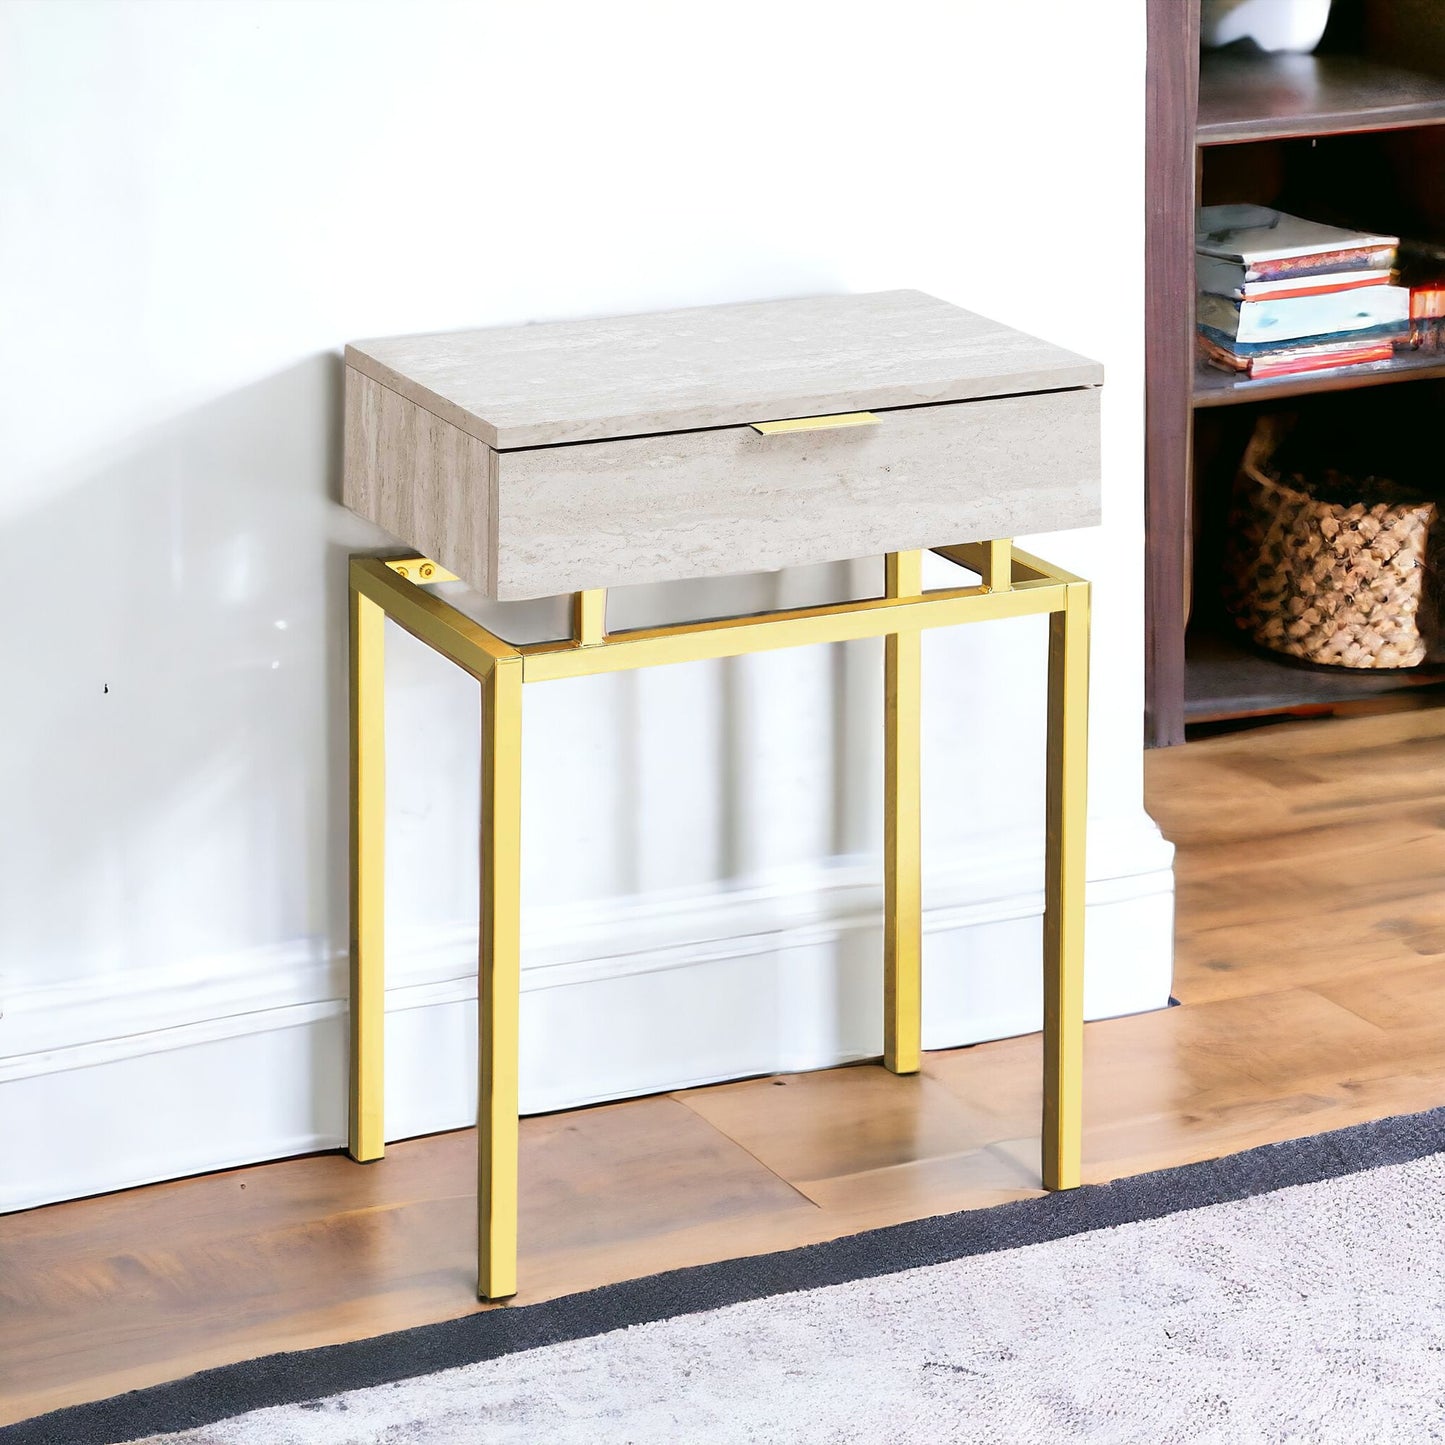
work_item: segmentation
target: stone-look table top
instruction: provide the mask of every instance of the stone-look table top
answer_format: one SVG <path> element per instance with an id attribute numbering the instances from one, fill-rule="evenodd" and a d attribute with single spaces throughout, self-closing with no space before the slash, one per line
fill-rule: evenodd
<path id="1" fill-rule="evenodd" d="M 358 342 L 346 348 L 346 364 L 484 443 L 500 450 L 682 431 L 862 409 L 888 408 L 1099 385 L 1104 377 L 1098 363 L 920 292 L 900 291 L 713 306 L 641 315 L 410 336 Z"/>

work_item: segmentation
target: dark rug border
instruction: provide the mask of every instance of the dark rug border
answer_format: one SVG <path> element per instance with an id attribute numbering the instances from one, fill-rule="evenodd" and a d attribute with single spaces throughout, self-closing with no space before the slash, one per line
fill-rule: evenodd
<path id="1" fill-rule="evenodd" d="M 627 1327 L 721 1308 L 728 1305 L 1036 1244 L 1412 1160 L 1445 1151 L 1444 1107 L 1419 1114 L 1395 1117 L 1095 1186 L 892 1226 L 812 1246 L 680 1269 L 531 1305 L 500 1308 L 350 1343 L 262 1357 L 0 1427 L 0 1445 L 108 1445 L 195 1428 L 261 1408 L 294 1403 L 396 1381 Z"/>

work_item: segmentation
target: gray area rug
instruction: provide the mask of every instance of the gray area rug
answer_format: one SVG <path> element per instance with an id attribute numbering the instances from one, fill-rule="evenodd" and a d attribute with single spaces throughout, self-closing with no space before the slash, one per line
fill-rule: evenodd
<path id="1" fill-rule="evenodd" d="M 1070 1193 L 883 1230 L 827 1245 L 702 1268 L 330 1349 L 275 1356 L 0 1430 L 0 1445 L 146 1439 L 167 1445 L 386 1445 L 849 1441 L 1098 1442 L 1445 1442 L 1445 1154 L 1445 1111 L 1432 1111 Z"/>

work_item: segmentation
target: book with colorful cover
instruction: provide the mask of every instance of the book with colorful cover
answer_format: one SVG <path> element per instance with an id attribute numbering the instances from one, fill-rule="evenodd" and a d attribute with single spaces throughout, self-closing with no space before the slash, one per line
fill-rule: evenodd
<path id="1" fill-rule="evenodd" d="M 1222 349 L 1244 357 L 1252 357 L 1282 350 L 1298 350 L 1309 346 L 1353 343 L 1361 345 L 1387 342 L 1391 344 L 1407 342 L 1411 323 L 1407 321 L 1360 331 L 1351 331 L 1292 339 L 1276 339 L 1260 342 L 1241 342 L 1228 333 L 1203 325 L 1198 328 L 1198 333 Z"/>
<path id="2" fill-rule="evenodd" d="M 1196 254 L 1196 276 L 1198 291 L 1239 300 L 1284 299 L 1327 294 L 1364 287 L 1394 284 L 1398 273 L 1389 269 L 1360 269 L 1311 275 L 1290 275 L 1268 280 L 1245 281 L 1243 266 L 1219 258 Z"/>
<path id="3" fill-rule="evenodd" d="M 1339 353 L 1320 352 L 1255 358 L 1251 361 L 1248 373 L 1251 379 L 1264 379 L 1309 373 L 1371 363 L 1392 361 L 1395 347 L 1390 342 L 1354 348 L 1347 348 Z"/>
<path id="4" fill-rule="evenodd" d="M 1237 300 L 1206 292 L 1198 295 L 1197 324 L 1242 343 L 1282 343 L 1397 326 L 1407 330 L 1410 313 L 1410 288 L 1402 286 L 1385 285 L 1357 287 L 1314 295 Z"/>
<path id="5" fill-rule="evenodd" d="M 1221 268 L 1215 284 L 1229 294 L 1236 284 L 1349 271 L 1393 269 L 1398 255 L 1399 237 L 1330 226 L 1266 207 L 1244 204 L 1201 207 L 1196 220 L 1196 253 L 1225 263 L 1237 273 L 1237 281 Z"/>
<path id="6" fill-rule="evenodd" d="M 1411 315 L 1413 319 L 1445 319 L 1445 280 L 1420 284 L 1411 289 Z"/>
<path id="7" fill-rule="evenodd" d="M 1219 369 L 1254 379 L 1287 376 L 1393 359 L 1395 348 L 1394 340 L 1354 341 L 1279 349 L 1246 356 L 1227 349 L 1201 333 L 1198 339 L 1201 351 L 1210 364 Z"/>
<path id="8" fill-rule="evenodd" d="M 1431 353 L 1445 352 L 1445 278 L 1439 281 L 1418 283 L 1411 289 L 1411 344 L 1416 350 Z"/>
<path id="9" fill-rule="evenodd" d="M 1401 250 L 1402 277 L 1411 288 L 1411 345 L 1418 351 L 1436 354 L 1445 353 L 1445 243 L 1411 240 L 1403 244 Z"/>

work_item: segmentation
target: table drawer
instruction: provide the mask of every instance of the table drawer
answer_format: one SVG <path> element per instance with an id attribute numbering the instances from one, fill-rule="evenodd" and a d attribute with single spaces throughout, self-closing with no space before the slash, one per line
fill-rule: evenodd
<path id="1" fill-rule="evenodd" d="M 1099 513 L 1099 389 L 1090 387 L 880 410 L 873 425 L 764 435 L 745 425 L 500 451 L 371 378 L 348 368 L 343 502 L 494 598 L 521 599 L 621 584 L 734 574 L 915 548 L 1094 525 Z"/>
<path id="2" fill-rule="evenodd" d="M 609 585 L 740 573 L 924 547 L 1093 525 L 1099 518 L 1099 390 L 1086 388 L 879 411 L 875 425 L 763 435 L 747 425 L 493 453 L 490 592 L 500 599 L 522 599 Z"/>

